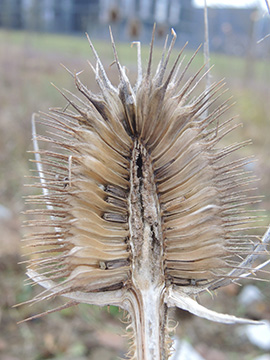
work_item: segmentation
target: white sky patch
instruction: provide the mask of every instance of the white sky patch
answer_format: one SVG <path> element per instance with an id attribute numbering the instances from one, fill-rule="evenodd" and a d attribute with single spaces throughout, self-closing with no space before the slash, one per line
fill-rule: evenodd
<path id="1" fill-rule="evenodd" d="M 266 11 L 267 11 L 265 0 L 207 0 L 207 5 L 209 6 L 222 7 L 234 7 L 241 8 L 258 6 L 260 8 Z M 193 4 L 198 7 L 203 7 L 204 5 L 204 0 L 193 0 Z"/>

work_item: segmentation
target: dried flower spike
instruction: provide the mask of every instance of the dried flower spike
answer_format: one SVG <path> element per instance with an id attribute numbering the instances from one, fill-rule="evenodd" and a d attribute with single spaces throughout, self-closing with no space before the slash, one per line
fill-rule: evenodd
<path id="1" fill-rule="evenodd" d="M 92 44 L 88 38 L 96 60 L 95 73 L 101 94 L 95 95 L 81 83 L 78 74 L 73 74 L 76 86 L 83 97 L 62 93 L 70 106 L 62 110 L 53 108 L 42 120 L 56 132 L 53 137 L 37 136 L 33 119 L 34 150 L 40 183 L 33 185 L 42 189 L 42 194 L 29 196 L 28 201 L 37 205 L 37 209 L 28 212 L 41 217 L 30 221 L 30 226 L 37 226 L 40 230 L 28 236 L 29 244 L 38 250 L 29 262 L 28 276 L 46 289 L 31 301 L 37 301 L 62 295 L 74 301 L 99 305 L 117 305 L 129 312 L 131 320 L 130 327 L 134 334 L 130 357 L 139 360 L 167 359 L 170 351 L 168 308 L 176 306 L 213 321 L 228 323 L 251 321 L 213 312 L 198 304 L 194 298 L 201 292 L 212 290 L 249 273 L 256 255 L 265 251 L 265 245 L 246 233 L 253 227 L 249 224 L 255 220 L 245 208 L 256 201 L 249 193 L 250 176 L 244 170 L 247 159 L 232 160 L 230 154 L 250 142 L 239 143 L 220 148 L 219 141 L 236 127 L 231 125 L 232 118 L 220 124 L 220 117 L 230 106 L 226 101 L 212 109 L 223 88 L 223 83 L 214 83 L 194 99 L 190 96 L 205 74 L 201 75 L 203 67 L 182 85 L 183 78 L 193 57 L 181 73 L 177 65 L 182 51 L 166 76 L 166 70 L 176 36 L 172 30 L 172 40 L 167 51 L 165 45 L 161 60 L 154 75 L 152 76 L 153 33 L 147 70 L 142 72 L 140 56 L 140 46 L 138 42 L 138 79 L 133 87 L 118 59 L 113 37 L 112 44 L 120 79 L 118 89 L 112 85 Z M 52 144 L 53 150 L 39 150 L 38 140 Z M 266 233 L 265 242 L 270 240 Z"/>

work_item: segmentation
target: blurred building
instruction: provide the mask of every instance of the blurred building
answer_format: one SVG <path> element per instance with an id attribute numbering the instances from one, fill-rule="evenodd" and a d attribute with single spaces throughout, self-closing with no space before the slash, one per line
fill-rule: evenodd
<path id="1" fill-rule="evenodd" d="M 0 0 L 0 26 L 10 28 L 31 30 L 35 31 L 54 32 L 68 33 L 85 31 L 88 25 L 88 24 L 95 23 L 99 17 L 99 0 Z"/>
<path id="2" fill-rule="evenodd" d="M 149 34 L 155 21 L 157 24 L 157 38 L 163 38 L 172 26 L 178 34 L 178 44 L 181 45 L 188 40 L 191 47 L 196 47 L 204 41 L 204 22 L 203 9 L 194 7 L 192 0 L 0 0 L 0 27 L 14 29 L 20 29 L 36 31 L 81 34 L 87 31 L 93 37 L 108 38 L 108 25 L 110 24 L 117 40 L 129 41 L 140 38 L 142 42 L 149 42 Z M 208 8 L 210 43 L 211 51 L 216 51 L 239 55 L 247 54 L 252 39 L 257 40 L 270 33 L 270 22 L 269 17 L 261 17 L 257 8 Z"/>

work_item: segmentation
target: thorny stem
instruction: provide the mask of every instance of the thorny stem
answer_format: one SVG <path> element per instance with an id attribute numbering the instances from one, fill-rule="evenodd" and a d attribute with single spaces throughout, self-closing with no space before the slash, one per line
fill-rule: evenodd
<path id="1" fill-rule="evenodd" d="M 129 292 L 129 299 L 128 297 L 131 319 L 132 317 L 132 325 L 134 329 L 136 349 L 136 360 L 163 360 L 167 359 L 167 343 L 167 331 L 166 327 L 167 321 L 167 306 L 164 302 L 164 295 L 161 288 L 152 287 L 145 290 L 136 289 L 136 292 Z"/>

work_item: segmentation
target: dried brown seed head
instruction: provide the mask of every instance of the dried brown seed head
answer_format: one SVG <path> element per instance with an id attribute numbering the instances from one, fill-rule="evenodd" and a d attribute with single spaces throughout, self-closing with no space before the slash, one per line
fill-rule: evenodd
<path id="1" fill-rule="evenodd" d="M 227 101 L 216 107 L 210 107 L 220 96 L 222 83 L 214 83 L 193 100 L 190 96 L 202 78 L 201 69 L 183 85 L 182 80 L 189 66 L 179 75 L 177 68 L 178 58 L 169 74 L 164 77 L 176 35 L 174 35 L 166 56 L 164 52 L 155 74 L 151 75 L 153 40 L 147 71 L 142 76 L 141 61 L 138 61 L 138 79 L 135 86 L 131 85 L 119 60 L 112 40 L 120 81 L 118 88 L 114 87 L 108 79 L 102 64 L 90 41 L 96 60 L 95 75 L 101 94 L 95 95 L 82 84 L 78 75 L 74 74 L 75 83 L 84 100 L 74 95 L 69 98 L 63 93 L 70 106 L 64 110 L 54 109 L 42 117 L 44 122 L 56 132 L 54 137 L 37 136 L 33 120 L 35 152 L 40 182 L 34 186 L 42 187 L 42 194 L 28 197 L 37 206 L 33 212 L 41 220 L 31 220 L 30 225 L 42 229 L 29 236 L 30 244 L 39 252 L 29 262 L 28 275 L 47 289 L 32 301 L 63 295 L 76 301 L 100 305 L 115 304 L 129 311 L 132 319 L 131 325 L 136 335 L 133 356 L 139 359 L 165 359 L 168 355 L 167 307 L 179 306 L 200 316 L 223 322 L 235 322 L 236 318 L 211 312 L 196 303 L 192 297 L 201 292 L 216 288 L 236 278 L 245 270 L 242 263 L 254 250 L 258 253 L 257 243 L 249 233 L 255 218 L 246 210 L 256 199 L 249 194 L 250 176 L 244 169 L 247 159 L 232 160 L 230 154 L 249 142 L 220 146 L 220 140 L 235 128 L 230 119 L 222 123 L 220 118 L 230 106 Z M 37 141 L 47 141 L 60 150 L 39 150 Z M 204 116 L 206 109 L 210 113 Z"/>

